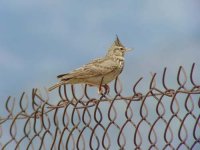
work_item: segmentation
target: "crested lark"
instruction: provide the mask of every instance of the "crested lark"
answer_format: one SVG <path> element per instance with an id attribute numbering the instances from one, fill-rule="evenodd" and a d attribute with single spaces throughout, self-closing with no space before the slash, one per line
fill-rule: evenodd
<path id="1" fill-rule="evenodd" d="M 98 86 L 99 88 L 99 93 L 101 90 L 101 86 L 104 86 L 109 88 L 107 84 L 113 80 L 121 73 L 124 66 L 124 53 L 131 49 L 129 49 L 123 46 L 118 37 L 116 37 L 116 39 L 112 45 L 108 50 L 106 56 L 98 59 L 96 59 L 85 65 L 69 73 L 58 75 L 57 77 L 60 81 L 53 86 L 49 88 L 49 92 L 50 91 L 64 84 L 75 84 L 84 83 L 93 86 Z"/>

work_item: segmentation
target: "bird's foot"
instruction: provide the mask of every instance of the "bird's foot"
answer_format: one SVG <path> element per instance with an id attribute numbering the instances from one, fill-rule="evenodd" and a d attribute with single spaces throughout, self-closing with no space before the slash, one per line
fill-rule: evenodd
<path id="1" fill-rule="evenodd" d="M 106 84 L 104 85 L 100 85 L 98 90 L 98 94 L 102 95 L 102 94 L 106 95 L 104 94 L 109 94 L 110 90 L 110 87 Z M 104 87 L 104 91 L 103 89 Z M 103 87 L 103 88 L 102 89 L 102 87 Z"/>
<path id="2" fill-rule="evenodd" d="M 104 92 L 101 85 L 100 85 L 98 89 L 98 93 L 99 95 L 103 95 L 104 93 Z"/>
<path id="3" fill-rule="evenodd" d="M 105 90 L 105 93 L 108 94 L 110 93 L 110 89 L 109 85 L 106 84 L 104 85 L 103 86 Z"/>

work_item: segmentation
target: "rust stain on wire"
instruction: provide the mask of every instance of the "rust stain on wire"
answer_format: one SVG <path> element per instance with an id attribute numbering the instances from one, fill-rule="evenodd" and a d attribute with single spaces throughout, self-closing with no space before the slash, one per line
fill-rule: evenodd
<path id="1" fill-rule="evenodd" d="M 2 104 L 0 109 L 4 110 L 4 114 L 0 114 L 0 149 L 55 149 L 122 149 L 200 149 L 200 85 L 195 81 L 194 76 L 195 64 L 193 64 L 188 76 L 183 66 L 179 66 L 176 79 L 177 88 L 170 88 L 167 84 L 167 68 L 164 68 L 162 75 L 161 86 L 157 87 L 156 74 L 152 74 L 152 77 L 149 83 L 149 87 L 146 92 L 140 92 L 138 87 L 147 83 L 142 82 L 143 78 L 138 79 L 132 87 L 132 94 L 124 97 L 122 84 L 119 79 L 115 80 L 113 91 L 114 94 L 110 95 L 105 90 L 105 94 L 95 96 L 91 94 L 89 87 L 86 85 L 82 87 L 82 91 L 78 90 L 72 85 L 65 85 L 59 88 L 57 96 L 53 98 L 53 103 L 47 91 L 43 92 L 37 89 L 33 89 L 30 97 L 24 92 L 19 99 L 8 97 L 5 103 L 5 108 Z"/>

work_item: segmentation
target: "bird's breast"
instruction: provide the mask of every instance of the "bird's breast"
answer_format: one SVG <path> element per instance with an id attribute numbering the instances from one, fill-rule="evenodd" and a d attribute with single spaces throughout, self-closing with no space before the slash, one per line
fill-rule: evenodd
<path id="1" fill-rule="evenodd" d="M 124 59 L 121 59 L 121 57 L 117 58 L 119 57 L 115 57 L 114 60 L 117 64 L 117 65 L 119 68 L 123 68 L 124 64 Z"/>

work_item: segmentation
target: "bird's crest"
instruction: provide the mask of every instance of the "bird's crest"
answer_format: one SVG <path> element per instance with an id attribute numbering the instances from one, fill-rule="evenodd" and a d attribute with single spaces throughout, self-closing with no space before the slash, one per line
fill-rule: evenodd
<path id="1" fill-rule="evenodd" d="M 117 46 L 124 47 L 124 46 L 120 41 L 118 36 L 116 34 L 116 40 L 115 38 L 114 45 Z"/>

